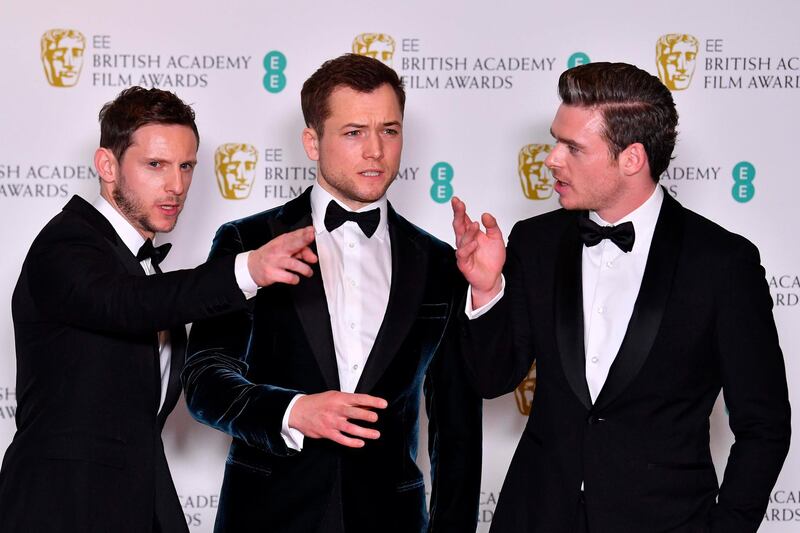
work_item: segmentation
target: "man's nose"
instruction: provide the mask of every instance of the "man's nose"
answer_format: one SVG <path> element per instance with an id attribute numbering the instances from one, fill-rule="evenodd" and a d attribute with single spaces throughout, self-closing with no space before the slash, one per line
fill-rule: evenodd
<path id="1" fill-rule="evenodd" d="M 379 134 L 370 134 L 365 141 L 363 155 L 367 159 L 381 159 L 383 154 L 383 142 Z"/>
<path id="2" fill-rule="evenodd" d="M 168 175 L 165 182 L 165 190 L 169 193 L 176 195 L 182 195 L 185 191 L 184 171 L 180 166 L 176 166 Z"/>

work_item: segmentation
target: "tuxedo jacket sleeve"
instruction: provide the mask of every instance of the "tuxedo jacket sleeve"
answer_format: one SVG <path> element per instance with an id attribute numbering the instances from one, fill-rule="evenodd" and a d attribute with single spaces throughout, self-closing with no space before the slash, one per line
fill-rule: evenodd
<path id="1" fill-rule="evenodd" d="M 772 311 L 772 302 L 756 247 L 741 238 L 739 244 L 728 253 L 727 260 L 718 273 L 717 295 L 719 299 L 715 336 L 722 381 L 723 396 L 728 410 L 730 427 L 735 436 L 718 496 L 718 502 L 711 512 L 711 529 L 712 533 L 755 532 L 763 519 L 770 492 L 776 481 L 789 448 L 790 428 L 790 411 L 784 364 Z"/>
<path id="2" fill-rule="evenodd" d="M 121 242 L 100 238 L 97 232 L 80 223 L 61 224 L 56 220 L 41 233 L 29 252 L 23 270 L 29 292 L 38 312 L 48 319 L 71 326 L 107 333 L 145 333 L 166 330 L 174 326 L 244 307 L 244 297 L 236 284 L 234 272 L 234 258 L 227 258 L 201 265 L 195 269 L 170 272 L 154 276 L 145 276 L 138 262 Z M 119 267 L 122 258 L 128 263 L 134 273 L 121 273 Z M 70 217 L 66 210 L 60 217 Z"/>
<path id="3" fill-rule="evenodd" d="M 459 317 L 463 330 L 462 346 L 469 377 L 476 388 L 484 398 L 495 398 L 513 391 L 525 377 L 535 360 L 535 352 L 531 322 L 536 314 L 528 300 L 531 292 L 526 286 L 526 278 L 519 250 L 525 246 L 517 244 L 516 225 L 510 233 L 506 253 L 506 261 L 503 269 L 506 285 L 503 295 L 487 313 L 476 319 L 470 320 L 463 315 Z"/>
<path id="4" fill-rule="evenodd" d="M 289 403 L 302 390 L 253 383 L 245 377 L 248 370 L 248 348 L 252 333 L 255 299 L 251 299 L 247 309 L 195 325 L 192 331 L 187 352 L 189 355 L 183 376 L 186 399 L 190 411 L 195 418 L 240 440 L 255 448 L 280 456 L 294 455 L 298 452 L 287 447 L 281 435 L 282 420 Z M 210 260 L 227 257 L 251 249 L 235 224 L 225 224 L 216 233 L 209 256 Z M 265 224 L 258 238 L 259 243 L 266 243 L 274 237 Z"/>

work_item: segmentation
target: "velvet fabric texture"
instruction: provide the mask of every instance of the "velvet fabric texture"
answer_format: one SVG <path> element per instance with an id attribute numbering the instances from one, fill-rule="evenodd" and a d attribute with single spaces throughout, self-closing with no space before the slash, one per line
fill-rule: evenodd
<path id="1" fill-rule="evenodd" d="M 468 385 L 460 356 L 455 315 L 464 311 L 457 306 L 466 287 L 455 266 L 453 249 L 410 224 L 389 207 L 388 217 L 392 259 L 392 282 L 385 316 L 356 391 L 386 398 L 388 405 L 374 426 L 382 436 L 359 449 L 349 449 L 328 440 L 305 439 L 304 449 L 298 453 L 287 448 L 280 434 L 285 409 L 296 393 L 310 394 L 339 389 L 337 366 L 325 294 L 319 268 L 314 264 L 314 275 L 295 286 L 276 284 L 260 290 L 247 311 L 195 324 L 190 335 L 188 360 L 183 377 L 188 406 L 197 419 L 234 437 L 226 465 L 215 532 L 331 533 L 382 532 L 468 532 L 476 529 L 481 466 L 481 400 Z M 278 235 L 311 224 L 310 189 L 284 206 L 224 225 L 217 234 L 210 257 L 222 257 L 258 247 Z M 420 401 L 423 389 L 427 408 L 432 478 L 430 516 L 426 508 L 424 479 L 416 464 Z"/>

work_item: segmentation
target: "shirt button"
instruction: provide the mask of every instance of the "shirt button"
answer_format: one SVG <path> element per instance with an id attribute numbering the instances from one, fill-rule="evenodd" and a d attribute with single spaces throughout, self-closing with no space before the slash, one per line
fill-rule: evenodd
<path id="1" fill-rule="evenodd" d="M 595 356 L 596 357 L 592 357 L 591 360 L 592 363 L 598 363 L 599 359 L 599 358 Z"/>
<path id="2" fill-rule="evenodd" d="M 359 366 L 358 364 L 354 364 L 353 366 L 353 370 L 356 371 L 358 370 Z"/>
<path id="3" fill-rule="evenodd" d="M 597 309 L 597 312 L 600 314 L 604 314 L 606 310 L 607 309 L 603 306 L 599 306 Z"/>
<path id="4" fill-rule="evenodd" d="M 607 261 L 606 264 L 607 268 L 613 268 L 614 266 L 614 262 L 612 261 Z"/>
<path id="5" fill-rule="evenodd" d="M 351 323 L 350 326 L 351 329 L 355 329 L 356 325 L 355 323 Z"/>
<path id="6" fill-rule="evenodd" d="M 349 249 L 350 248 L 354 248 L 355 244 L 355 243 L 352 242 L 348 244 Z"/>

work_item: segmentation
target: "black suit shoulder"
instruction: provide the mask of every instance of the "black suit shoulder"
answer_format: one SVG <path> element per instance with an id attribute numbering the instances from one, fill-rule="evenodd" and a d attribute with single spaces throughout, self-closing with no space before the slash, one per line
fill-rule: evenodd
<path id="1" fill-rule="evenodd" d="M 688 249 L 707 256 L 724 257 L 742 254 L 758 254 L 757 247 L 748 239 L 727 229 L 705 217 L 686 208 L 681 207 L 684 223 L 684 242 Z"/>
<path id="2" fill-rule="evenodd" d="M 514 225 L 509 235 L 509 242 L 522 240 L 539 243 L 545 243 L 554 241 L 562 235 L 564 229 L 571 225 L 575 225 L 579 212 L 575 211 L 569 211 L 562 208 L 525 219 L 518 222 Z"/>

